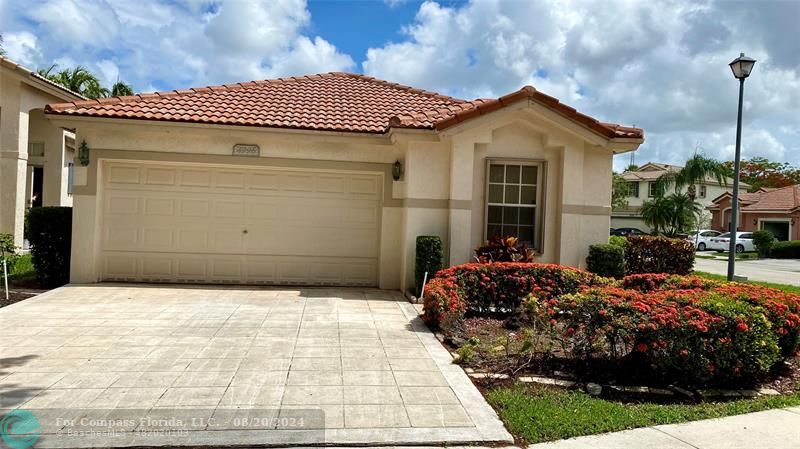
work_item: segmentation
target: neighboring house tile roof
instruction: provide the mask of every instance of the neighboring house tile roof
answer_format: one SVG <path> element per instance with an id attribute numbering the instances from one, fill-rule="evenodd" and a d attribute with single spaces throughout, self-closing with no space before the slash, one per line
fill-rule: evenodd
<path id="1" fill-rule="evenodd" d="M 391 128 L 435 129 L 441 130 L 474 117 L 499 109 L 519 100 L 527 99 L 539 102 L 561 114 L 609 138 L 643 138 L 643 130 L 597 121 L 528 86 L 516 92 L 497 99 L 467 101 L 362 75 L 336 72 L 332 73 L 173 91 L 49 105 L 46 111 L 51 114 L 114 118 L 320 130 L 377 133 L 385 133 Z"/>
<path id="2" fill-rule="evenodd" d="M 663 175 L 670 172 L 676 172 L 683 168 L 681 166 L 659 163 L 649 162 L 635 170 L 624 171 L 621 176 L 628 181 L 654 181 Z M 719 184 L 716 178 L 712 176 L 707 176 L 705 182 L 708 185 L 717 185 Z M 726 187 L 732 186 L 733 182 L 733 178 L 726 178 Z M 748 184 L 740 182 L 740 186 L 744 188 L 749 188 Z"/>
<path id="3" fill-rule="evenodd" d="M 792 212 L 796 210 L 800 210 L 800 185 L 793 185 L 780 188 L 762 188 L 755 192 L 746 192 L 740 193 L 741 212 L 778 211 Z M 719 208 L 719 204 L 721 200 L 733 196 L 729 193 L 725 193 L 714 200 L 714 204 L 708 208 L 714 210 Z"/>

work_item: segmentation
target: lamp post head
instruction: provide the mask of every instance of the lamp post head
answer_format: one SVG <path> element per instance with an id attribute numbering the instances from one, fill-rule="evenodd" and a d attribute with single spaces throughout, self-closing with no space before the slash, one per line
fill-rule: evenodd
<path id="1" fill-rule="evenodd" d="M 739 57 L 732 61 L 729 65 L 730 66 L 734 76 L 737 79 L 742 80 L 748 77 L 752 71 L 753 68 L 756 61 L 755 59 L 745 56 L 742 52 Z"/>

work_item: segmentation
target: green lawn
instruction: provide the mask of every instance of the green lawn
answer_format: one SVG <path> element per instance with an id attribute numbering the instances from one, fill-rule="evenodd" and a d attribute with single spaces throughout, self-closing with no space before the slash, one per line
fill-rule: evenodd
<path id="1" fill-rule="evenodd" d="M 787 292 L 791 293 L 800 294 L 800 287 L 792 285 L 780 284 L 766 282 L 754 281 L 748 281 L 747 283 L 755 284 L 773 288 Z M 726 276 L 699 271 L 696 271 L 692 273 L 705 278 L 723 281 L 727 280 Z"/>
<path id="2" fill-rule="evenodd" d="M 682 404 L 665 405 L 649 403 L 623 403 L 596 398 L 580 391 L 559 390 L 525 385 L 499 388 L 489 391 L 488 400 L 495 408 L 511 433 L 521 438 L 528 444 L 655 425 L 666 424 L 721 417 L 776 408 L 800 405 L 800 393 L 794 395 L 765 397 L 718 403 Z"/>

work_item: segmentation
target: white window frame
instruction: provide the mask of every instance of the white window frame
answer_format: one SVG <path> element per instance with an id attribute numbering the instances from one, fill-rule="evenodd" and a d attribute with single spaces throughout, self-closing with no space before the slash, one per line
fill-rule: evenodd
<path id="1" fill-rule="evenodd" d="M 636 181 L 629 181 L 629 197 L 635 198 L 639 198 L 640 192 L 640 182 Z"/>
<path id="2" fill-rule="evenodd" d="M 700 185 L 699 188 L 699 197 L 702 198 L 706 198 L 707 194 L 707 186 L 705 185 Z"/>
<path id="3" fill-rule="evenodd" d="M 486 158 L 484 178 L 484 215 L 482 236 L 484 240 L 488 239 L 488 214 L 489 206 L 510 206 L 510 204 L 489 203 L 490 169 L 491 165 L 512 165 L 533 166 L 537 167 L 536 198 L 536 204 L 532 207 L 534 210 L 534 231 L 533 236 L 534 240 L 529 247 L 534 250 L 539 254 L 543 254 L 544 244 L 543 240 L 545 223 L 545 193 L 547 185 L 547 161 L 539 159 L 490 158 Z"/>
<path id="4" fill-rule="evenodd" d="M 653 181 L 649 181 L 648 184 L 648 198 L 653 198 L 657 196 L 658 195 L 654 195 L 653 192 L 654 188 L 657 186 L 657 182 Z"/>

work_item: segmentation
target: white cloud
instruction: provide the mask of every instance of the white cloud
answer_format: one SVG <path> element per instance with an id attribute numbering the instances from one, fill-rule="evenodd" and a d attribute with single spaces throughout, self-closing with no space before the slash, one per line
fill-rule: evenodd
<path id="1" fill-rule="evenodd" d="M 305 35 L 311 18 L 304 0 L 268 0 L 250 1 L 228 0 L 158 0 L 133 2 L 129 0 L 39 0 L 29 6 L 15 1 L 1 12 L 0 23 L 5 29 L 30 28 L 30 22 L 36 26 L 24 32 L 34 40 L 26 47 L 18 43 L 14 32 L 5 33 L 10 56 L 24 59 L 37 68 L 58 60 L 84 65 L 96 72 L 107 85 L 119 79 L 133 85 L 137 91 L 177 88 L 244 81 L 309 72 L 353 70 L 353 60 L 322 37 Z"/>
<path id="2" fill-rule="evenodd" d="M 464 97 L 499 96 L 529 84 L 599 119 L 644 127 L 648 138 L 637 157 L 641 162 L 650 159 L 682 163 L 699 142 L 711 154 L 729 158 L 728 146 L 734 139 L 738 85 L 726 65 L 743 50 L 759 60 L 753 75 L 746 83 L 744 144 L 748 146 L 747 155 L 757 150 L 759 155 L 787 160 L 800 165 L 800 147 L 778 128 L 796 127 L 800 98 L 800 39 L 793 18 L 800 17 L 800 2 L 706 2 L 598 0 L 521 2 L 490 0 L 447 6 L 429 1 L 421 5 L 413 22 L 404 28 L 404 39 L 369 49 L 363 67 L 366 73 Z"/>
<path id="3" fill-rule="evenodd" d="M 42 58 L 42 54 L 37 45 L 37 39 L 35 35 L 26 31 L 3 34 L 3 40 L 2 44 L 7 56 L 13 60 L 25 66 L 32 67 L 37 66 Z"/>

